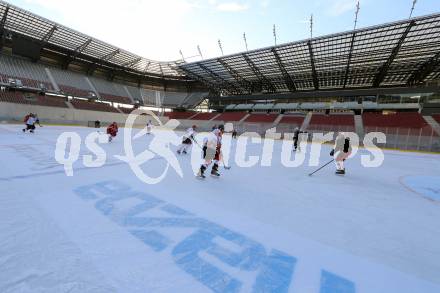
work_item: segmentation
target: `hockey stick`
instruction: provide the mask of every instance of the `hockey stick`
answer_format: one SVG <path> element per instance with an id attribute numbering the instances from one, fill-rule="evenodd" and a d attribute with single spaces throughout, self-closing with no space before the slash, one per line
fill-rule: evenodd
<path id="1" fill-rule="evenodd" d="M 332 160 L 328 162 L 313 172 L 307 175 L 310 176 L 311 176 L 325 167 L 334 161 L 334 159 L 332 159 Z"/>

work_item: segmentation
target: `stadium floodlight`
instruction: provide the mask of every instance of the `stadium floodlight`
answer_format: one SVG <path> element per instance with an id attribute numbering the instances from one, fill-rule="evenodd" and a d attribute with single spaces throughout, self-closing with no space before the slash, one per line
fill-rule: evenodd
<path id="1" fill-rule="evenodd" d="M 310 21 L 310 37 L 312 40 L 313 36 L 313 14 L 311 14 Z"/>
<path id="2" fill-rule="evenodd" d="M 222 56 L 224 55 L 222 46 L 221 41 L 219 38 L 218 43 Z"/>
<path id="3" fill-rule="evenodd" d="M 276 26 L 274 23 L 273 28 L 273 32 L 275 47 L 277 44 L 277 39 L 276 30 Z"/>
<path id="4" fill-rule="evenodd" d="M 197 45 L 197 49 L 202 60 L 203 60 L 203 56 L 199 45 Z"/>
<path id="5" fill-rule="evenodd" d="M 245 44 L 246 51 L 248 51 L 248 46 L 245 31 L 243 34 L 243 37 Z"/>
<path id="6" fill-rule="evenodd" d="M 186 63 L 184 56 L 181 49 L 180 51 L 179 49 L 179 52 L 184 63 L 185 61 Z"/>
<path id="7" fill-rule="evenodd" d="M 413 0 L 412 7 L 410 13 L 409 20 L 412 16 L 413 12 L 415 8 L 415 6 L 417 2 L 417 0 Z"/>
<path id="8" fill-rule="evenodd" d="M 360 8 L 360 1 L 358 0 L 356 6 L 355 18 L 354 25 L 354 30 L 356 29 L 358 20 L 358 16 Z"/>

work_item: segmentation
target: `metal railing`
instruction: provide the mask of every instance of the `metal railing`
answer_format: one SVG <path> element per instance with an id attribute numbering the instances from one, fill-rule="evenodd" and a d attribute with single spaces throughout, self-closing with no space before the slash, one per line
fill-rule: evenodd
<path id="1" fill-rule="evenodd" d="M 405 150 L 440 152 L 440 135 L 435 132 L 431 126 L 426 126 L 422 128 L 386 127 L 364 127 L 364 133 L 358 133 L 360 142 L 362 146 L 365 135 L 371 132 L 381 132 L 385 134 L 386 138 L 386 143 L 380 143 L 374 142 L 378 147 Z M 334 137 L 340 132 L 355 132 L 355 125 L 332 125 L 316 124 L 309 126 L 306 130 L 309 134 L 309 142 L 312 138 L 314 133 L 323 133 L 334 132 Z M 253 132 L 258 133 L 263 138 L 267 130 L 274 127 L 272 123 L 240 123 L 234 122 L 234 129 L 240 134 L 247 132 Z M 193 124 L 199 125 L 198 131 L 210 131 L 213 125 L 224 124 L 224 121 L 204 121 L 188 120 L 188 123 L 183 123 L 180 128 L 188 127 Z M 281 137 L 291 137 L 296 127 L 300 127 L 302 125 L 281 123 L 276 126 L 276 132 L 281 133 Z"/>

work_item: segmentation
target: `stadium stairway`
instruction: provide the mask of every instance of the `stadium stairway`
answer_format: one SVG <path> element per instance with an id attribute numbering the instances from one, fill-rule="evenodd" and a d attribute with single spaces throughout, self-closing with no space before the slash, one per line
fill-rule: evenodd
<path id="1" fill-rule="evenodd" d="M 195 114 L 189 117 L 188 116 L 188 120 L 190 120 L 199 114 L 197 111 Z"/>
<path id="2" fill-rule="evenodd" d="M 278 116 L 273 123 L 272 127 L 274 127 L 278 126 L 279 123 L 284 116 L 284 114 L 279 114 Z"/>
<path id="3" fill-rule="evenodd" d="M 437 134 L 438 135 L 440 136 L 440 126 L 438 122 L 431 116 L 423 116 L 423 117 L 425 120 L 432 128 Z"/>
<path id="4" fill-rule="evenodd" d="M 46 67 L 45 70 L 46 74 L 48 77 L 55 91 L 58 92 L 60 91 L 60 89 L 53 76 L 49 68 Z"/>
<path id="5" fill-rule="evenodd" d="M 84 79 L 85 79 L 87 83 L 99 99 L 101 99 L 101 95 L 100 94 L 96 88 L 93 84 L 88 77 L 84 77 Z"/>
<path id="6" fill-rule="evenodd" d="M 309 125 L 313 114 L 312 112 L 308 112 L 301 126 L 301 130 L 305 130 L 307 129 Z"/>
<path id="7" fill-rule="evenodd" d="M 217 117 L 221 115 L 221 113 L 219 113 L 207 121 L 212 121 L 217 118 Z"/>
<path id="8" fill-rule="evenodd" d="M 68 107 L 70 109 L 75 109 L 73 105 L 72 105 L 70 101 L 65 101 L 65 103 Z"/>
<path id="9" fill-rule="evenodd" d="M 124 85 L 123 88 L 127 95 L 134 104 L 135 100 L 134 98 L 128 89 L 127 86 Z"/>
<path id="10" fill-rule="evenodd" d="M 248 113 L 241 119 L 241 120 L 237 122 L 237 124 L 241 124 L 245 122 L 244 121 L 252 114 Z"/>
<path id="11" fill-rule="evenodd" d="M 360 115 L 355 115 L 354 118 L 355 127 L 355 131 L 359 136 L 361 139 L 364 135 L 364 130 L 362 116 Z"/>

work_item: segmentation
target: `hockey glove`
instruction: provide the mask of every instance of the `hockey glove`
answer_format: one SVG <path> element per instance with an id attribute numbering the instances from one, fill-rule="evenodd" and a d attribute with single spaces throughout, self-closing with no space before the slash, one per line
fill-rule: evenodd
<path id="1" fill-rule="evenodd" d="M 334 156 L 335 151 L 334 150 L 333 148 L 330 153 L 330 156 Z"/>

